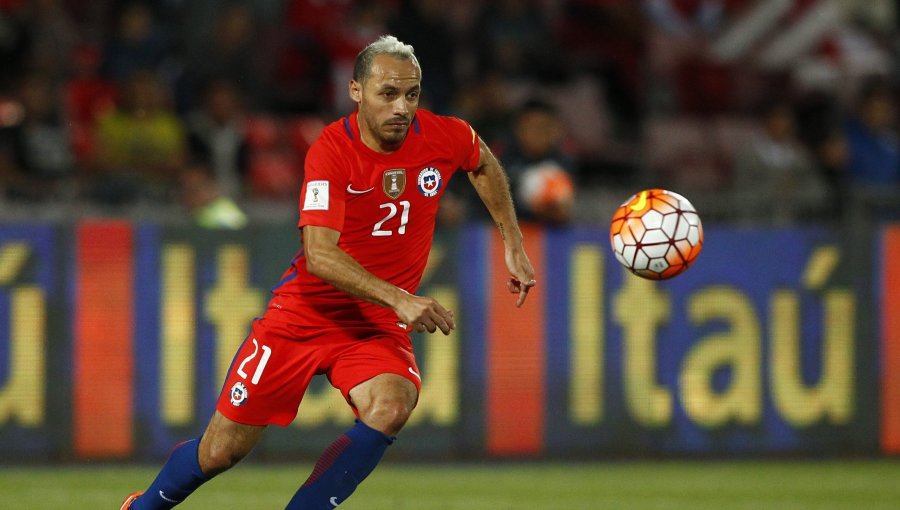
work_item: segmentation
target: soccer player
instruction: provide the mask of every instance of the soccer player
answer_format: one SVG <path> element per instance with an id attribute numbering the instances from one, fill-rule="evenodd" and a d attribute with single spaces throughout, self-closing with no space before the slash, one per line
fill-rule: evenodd
<path id="1" fill-rule="evenodd" d="M 329 510 L 341 504 L 376 466 L 416 406 L 421 381 L 409 338 L 410 331 L 448 333 L 455 328 L 454 314 L 434 299 L 415 295 L 431 245 L 440 196 L 454 171 L 464 170 L 492 216 L 505 245 L 505 261 L 511 276 L 507 285 L 521 307 L 535 281 L 513 208 L 506 175 L 495 157 L 466 122 L 418 109 L 422 73 L 412 47 L 385 35 L 358 54 L 348 94 L 358 105 L 358 111 L 328 126 L 308 152 L 300 198 L 300 226 L 303 246 L 278 284 L 264 316 L 255 320 L 229 371 L 215 413 L 202 437 L 178 445 L 148 490 L 128 496 L 120 510 L 172 509 L 203 483 L 231 467 L 249 453 L 269 424 L 289 425 L 312 376 L 323 373 L 344 396 L 359 420 L 324 451 L 309 477 L 286 506 L 287 510 Z"/>

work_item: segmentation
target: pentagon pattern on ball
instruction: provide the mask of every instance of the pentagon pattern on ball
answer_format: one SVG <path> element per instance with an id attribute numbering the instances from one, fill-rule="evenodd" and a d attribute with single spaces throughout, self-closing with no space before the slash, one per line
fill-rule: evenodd
<path id="1" fill-rule="evenodd" d="M 621 264 L 636 275 L 650 279 L 669 279 L 685 271 L 694 262 L 703 246 L 703 231 L 700 218 L 693 206 L 685 197 L 670 191 L 659 189 L 648 189 L 632 196 L 617 209 L 610 226 L 610 242 L 616 258 Z"/>

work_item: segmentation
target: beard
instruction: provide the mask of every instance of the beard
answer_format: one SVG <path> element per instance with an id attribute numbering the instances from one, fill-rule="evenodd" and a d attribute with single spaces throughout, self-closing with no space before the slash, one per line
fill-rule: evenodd
<path id="1" fill-rule="evenodd" d="M 391 146 L 401 144 L 405 139 L 407 135 L 409 127 L 409 121 L 406 119 L 394 118 L 384 122 L 376 132 L 381 144 Z"/>
<path id="2" fill-rule="evenodd" d="M 370 127 L 371 132 L 380 146 L 388 148 L 396 148 L 403 143 L 407 135 L 410 124 L 410 118 L 394 116 L 384 121 L 379 121 L 371 112 L 361 113 L 360 120 Z"/>
<path id="3" fill-rule="evenodd" d="M 402 130 L 388 129 L 384 129 L 379 132 L 379 141 L 385 145 L 400 145 L 405 139 L 408 132 L 408 127 Z"/>

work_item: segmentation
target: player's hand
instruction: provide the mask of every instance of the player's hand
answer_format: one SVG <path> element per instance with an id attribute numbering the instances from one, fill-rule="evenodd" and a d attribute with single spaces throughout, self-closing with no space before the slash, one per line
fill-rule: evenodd
<path id="1" fill-rule="evenodd" d="M 516 306 L 521 307 L 524 303 L 530 288 L 536 285 L 536 280 L 533 279 L 523 282 L 515 278 L 509 278 L 507 282 L 507 287 L 510 292 L 518 295 Z"/>
<path id="2" fill-rule="evenodd" d="M 510 292 L 518 295 L 516 306 L 521 307 L 525 301 L 530 288 L 536 285 L 536 281 L 534 278 L 534 270 L 528 258 L 523 249 L 519 248 L 507 248 L 505 255 L 506 263 L 511 276 L 507 282 L 507 287 Z"/>
<path id="3" fill-rule="evenodd" d="M 406 293 L 403 300 L 395 309 L 398 316 L 402 322 L 406 324 L 408 329 L 413 331 L 434 333 L 439 329 L 447 336 L 455 327 L 454 313 L 444 308 L 436 299 L 414 295 Z"/>

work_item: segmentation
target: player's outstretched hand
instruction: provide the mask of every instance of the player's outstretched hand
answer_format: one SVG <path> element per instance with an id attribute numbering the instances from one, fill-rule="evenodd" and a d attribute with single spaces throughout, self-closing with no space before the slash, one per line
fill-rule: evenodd
<path id="1" fill-rule="evenodd" d="M 405 293 L 403 301 L 395 309 L 398 316 L 407 326 L 408 330 L 433 333 L 439 329 L 447 336 L 455 327 L 455 322 L 453 312 L 446 309 L 436 299 Z"/>
<path id="2" fill-rule="evenodd" d="M 536 285 L 536 281 L 534 278 L 534 270 L 528 258 L 523 249 L 518 248 L 516 249 L 507 249 L 505 255 L 506 264 L 511 276 L 507 283 L 507 287 L 510 292 L 518 295 L 516 306 L 521 307 L 525 301 L 530 288 Z"/>
<path id="3" fill-rule="evenodd" d="M 515 278 L 509 278 L 507 282 L 507 287 L 510 292 L 519 295 L 517 299 L 516 306 L 521 307 L 524 303 L 530 288 L 536 285 L 536 280 L 531 279 L 523 283 L 523 282 Z"/>

